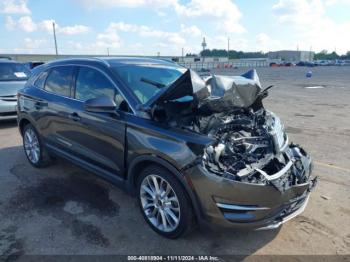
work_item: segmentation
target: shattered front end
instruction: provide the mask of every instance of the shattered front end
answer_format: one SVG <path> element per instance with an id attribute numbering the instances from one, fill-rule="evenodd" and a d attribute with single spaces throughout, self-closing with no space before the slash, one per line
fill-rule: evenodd
<path id="1" fill-rule="evenodd" d="M 312 165 L 311 158 L 303 148 L 290 142 L 279 117 L 264 108 L 262 101 L 268 95 L 267 91 L 270 87 L 263 90 L 255 69 L 241 76 L 211 76 L 202 81 L 196 74 L 189 71 L 185 74 L 159 96 L 152 110 L 154 119 L 165 122 L 172 126 L 187 130 L 196 135 L 204 135 L 211 139 L 211 143 L 204 146 L 202 155 L 197 155 L 195 163 L 183 169 L 186 176 L 199 200 L 203 213 L 207 219 L 214 223 L 227 226 L 246 227 L 261 229 L 274 228 L 303 211 L 307 203 L 311 190 L 315 187 L 317 179 L 311 177 Z"/>
<path id="2" fill-rule="evenodd" d="M 261 114 L 247 115 L 235 114 L 233 120 L 231 116 L 224 116 L 211 118 L 208 122 L 215 122 L 215 126 L 210 129 L 209 136 L 215 137 L 216 142 L 205 149 L 203 160 L 204 166 L 211 172 L 219 176 L 235 181 L 260 184 L 261 185 L 271 184 L 277 189 L 282 192 L 294 185 L 302 184 L 308 181 L 311 173 L 312 166 L 310 157 L 299 145 L 289 144 L 288 138 L 283 129 L 280 119 L 272 113 L 265 111 Z"/>

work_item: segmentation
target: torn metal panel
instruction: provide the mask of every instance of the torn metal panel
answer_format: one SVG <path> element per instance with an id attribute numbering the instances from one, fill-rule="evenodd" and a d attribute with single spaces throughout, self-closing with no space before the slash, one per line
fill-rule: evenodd
<path id="1" fill-rule="evenodd" d="M 184 74 L 168 87 L 164 88 L 148 101 L 148 103 L 144 106 L 150 108 L 160 106 L 167 110 L 166 108 L 171 108 L 170 110 L 184 103 L 190 103 L 195 113 L 209 115 L 213 113 L 225 112 L 230 111 L 234 108 L 246 108 L 252 105 L 257 99 L 262 89 L 256 71 L 252 70 L 241 76 L 212 76 L 206 79 L 206 82 L 194 72 L 188 69 Z M 181 108 L 176 112 L 181 114 Z"/>
<path id="2" fill-rule="evenodd" d="M 246 108 L 250 106 L 255 102 L 259 95 L 262 89 L 256 71 L 252 70 L 245 74 L 247 76 L 213 76 L 206 80 L 206 89 L 209 95 L 206 97 L 201 96 L 197 96 L 199 103 L 199 111 L 205 114 L 218 113 L 232 110 L 234 108 Z M 195 92 L 195 97 L 197 94 Z M 199 91 L 203 92 L 202 90 Z"/>

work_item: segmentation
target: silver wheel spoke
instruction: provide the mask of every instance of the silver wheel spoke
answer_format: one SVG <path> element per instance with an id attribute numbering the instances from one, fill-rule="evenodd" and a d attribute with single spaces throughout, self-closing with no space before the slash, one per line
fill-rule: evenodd
<path id="1" fill-rule="evenodd" d="M 167 224 L 167 220 L 165 216 L 164 211 L 160 211 L 162 222 L 162 226 L 163 224 L 164 231 L 166 231 L 168 227 Z"/>
<path id="2" fill-rule="evenodd" d="M 151 207 L 154 207 L 155 205 L 153 203 L 149 203 L 147 204 L 142 208 L 147 209 Z"/>
<path id="3" fill-rule="evenodd" d="M 178 201 L 177 197 L 169 197 L 171 198 L 167 198 L 167 202 L 173 202 L 171 201 L 177 202 Z"/>
<path id="4" fill-rule="evenodd" d="M 165 217 L 167 221 L 167 223 L 171 226 L 175 225 L 177 223 L 174 222 L 166 211 L 164 211 Z"/>
<path id="5" fill-rule="evenodd" d="M 28 143 L 32 142 L 31 141 L 31 138 L 29 132 L 26 132 L 25 137 Z"/>
<path id="6" fill-rule="evenodd" d="M 152 180 L 151 182 L 147 176 L 147 184 L 150 189 L 154 195 L 155 190 L 152 182 Z"/>
<path id="7" fill-rule="evenodd" d="M 158 185 L 157 177 L 153 176 L 152 175 L 152 179 L 155 190 L 155 191 L 158 195 L 160 192 L 159 183 Z"/>
<path id="8" fill-rule="evenodd" d="M 141 187 L 143 188 L 142 189 L 149 195 L 154 199 L 155 198 L 155 194 L 154 193 L 150 188 L 145 185 Z"/>
<path id="9" fill-rule="evenodd" d="M 176 207 L 170 206 L 169 208 L 177 212 L 179 212 L 180 208 L 179 210 L 179 207 Z"/>
<path id="10" fill-rule="evenodd" d="M 175 223 L 175 224 L 178 223 L 178 219 L 174 213 L 169 209 L 167 209 L 166 212 L 171 218 Z"/>

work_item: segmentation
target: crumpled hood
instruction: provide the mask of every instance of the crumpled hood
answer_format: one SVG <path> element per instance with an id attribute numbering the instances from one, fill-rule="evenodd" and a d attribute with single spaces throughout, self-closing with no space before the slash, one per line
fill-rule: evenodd
<path id="1" fill-rule="evenodd" d="M 170 86 L 162 90 L 147 103 L 147 107 L 152 107 L 155 105 L 161 105 L 173 108 L 185 103 L 191 103 L 194 108 L 201 114 L 209 114 L 233 110 L 233 108 L 243 108 L 251 106 L 256 100 L 262 90 L 258 76 L 255 69 L 240 76 L 222 76 L 214 75 L 209 77 L 205 81 L 192 71 L 188 70 Z"/>
<path id="2" fill-rule="evenodd" d="M 23 88 L 26 82 L 27 81 L 0 81 L 0 96 L 9 96 L 16 95 L 18 91 L 19 90 Z"/>
<path id="3" fill-rule="evenodd" d="M 199 104 L 198 107 L 199 111 L 203 112 L 212 113 L 218 113 L 231 110 L 234 108 L 245 108 L 251 106 L 255 102 L 259 95 L 262 90 L 258 76 L 255 70 L 252 70 L 241 76 L 220 76 L 214 75 L 206 80 L 206 85 L 208 96 L 204 97 L 201 95 L 198 96 L 198 100 Z M 203 90 L 199 92 L 203 93 Z"/>

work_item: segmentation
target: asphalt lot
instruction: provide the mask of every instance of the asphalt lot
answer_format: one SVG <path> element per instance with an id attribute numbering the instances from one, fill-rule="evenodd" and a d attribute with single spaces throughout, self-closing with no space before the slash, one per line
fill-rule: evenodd
<path id="1" fill-rule="evenodd" d="M 218 255 L 231 254 L 247 256 L 257 254 L 282 254 L 297 255 L 320 254 L 350 254 L 350 95 L 350 67 L 326 67 L 322 68 L 312 68 L 313 76 L 310 80 L 304 77 L 309 68 L 258 68 L 264 86 L 275 85 L 265 102 L 265 106 L 280 116 L 284 122 L 291 141 L 301 144 L 312 155 L 315 165 L 314 174 L 320 176 L 318 186 L 312 195 L 308 206 L 303 214 L 274 231 L 254 231 L 248 232 L 197 230 L 184 239 L 174 240 L 167 240 L 154 233 L 144 221 L 137 207 L 135 200 L 119 189 L 96 177 L 90 173 L 61 160 L 56 161 L 54 165 L 44 169 L 35 169 L 28 164 L 21 146 L 21 139 L 15 122 L 0 123 L 0 254 L 7 256 L 11 254 L 136 254 L 205 254 Z M 219 73 L 228 74 L 238 74 L 246 70 L 230 70 Z M 310 89 L 304 87 L 321 85 L 325 87 Z"/>

